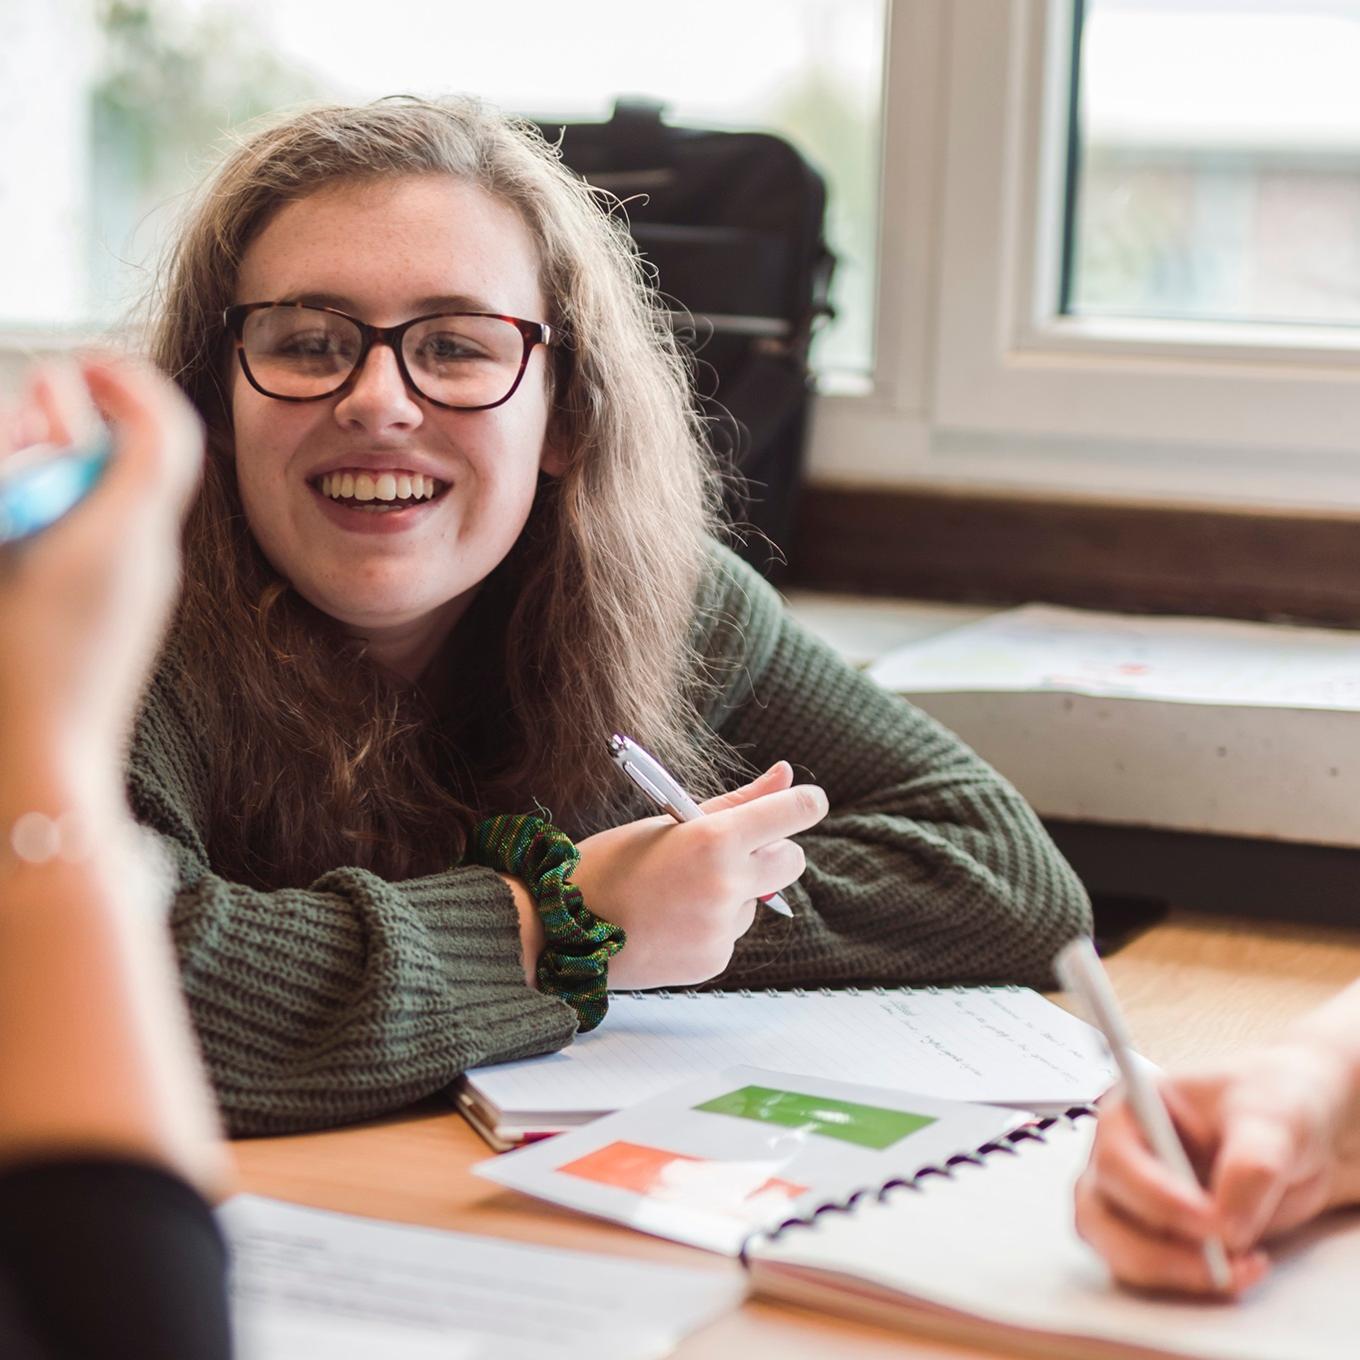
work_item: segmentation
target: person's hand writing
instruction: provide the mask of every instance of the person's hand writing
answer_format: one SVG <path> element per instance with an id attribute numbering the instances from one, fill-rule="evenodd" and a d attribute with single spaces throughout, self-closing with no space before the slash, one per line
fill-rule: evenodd
<path id="1" fill-rule="evenodd" d="M 1090 1163 L 1076 1189 L 1077 1231 L 1105 1258 L 1116 1278 L 1131 1286 L 1188 1293 L 1214 1292 L 1201 1248 L 1208 1237 L 1218 1235 L 1228 1249 L 1234 1294 L 1260 1281 L 1270 1266 L 1262 1244 L 1335 1206 L 1360 1201 L 1360 1105 L 1354 1061 L 1344 1048 L 1306 1030 L 1206 1073 L 1173 1078 L 1161 1084 L 1163 1094 L 1206 1190 L 1183 1187 L 1149 1150 L 1128 1106 L 1118 1094 L 1102 1109 Z"/>
<path id="2" fill-rule="evenodd" d="M 629 941 L 610 964 L 610 986 L 621 988 L 694 985 L 714 977 L 728 965 L 735 943 L 751 925 L 758 898 L 786 887 L 801 875 L 804 865 L 803 850 L 789 838 L 817 824 L 827 814 L 827 796 L 817 785 L 792 785 L 792 769 L 782 761 L 746 786 L 702 804 L 706 817 L 680 824 L 666 816 L 650 817 L 598 833 L 579 842 L 581 862 L 573 877 L 592 913 L 625 929 Z"/>

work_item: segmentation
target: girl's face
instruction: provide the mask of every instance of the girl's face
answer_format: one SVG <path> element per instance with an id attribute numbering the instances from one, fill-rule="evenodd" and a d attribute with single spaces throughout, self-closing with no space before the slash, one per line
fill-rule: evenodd
<path id="1" fill-rule="evenodd" d="M 310 603 L 371 642 L 373 655 L 405 671 L 410 657 L 428 660 L 483 580 L 506 557 L 528 518 L 540 469 L 558 471 L 545 445 L 549 406 L 545 349 L 536 345 L 519 388 L 507 403 L 489 410 L 461 411 L 436 407 L 405 385 L 390 347 L 375 344 L 351 386 L 341 395 L 296 404 L 265 396 L 251 386 L 236 363 L 232 391 L 236 470 L 248 524 L 271 565 Z M 375 326 L 391 326 L 428 313 L 472 311 L 546 320 L 535 244 L 519 214 L 484 191 L 445 175 L 340 185 L 283 206 L 246 250 L 238 278 L 236 302 L 304 301 L 339 309 Z M 376 510 L 337 496 L 362 474 L 371 479 L 377 498 L 412 491 L 400 509 Z"/>

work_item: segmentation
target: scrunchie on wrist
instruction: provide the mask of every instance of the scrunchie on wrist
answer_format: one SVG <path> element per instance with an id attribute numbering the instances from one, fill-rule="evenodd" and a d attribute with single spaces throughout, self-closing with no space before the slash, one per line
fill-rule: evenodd
<path id="1" fill-rule="evenodd" d="M 594 916 L 586 906 L 580 889 L 569 880 L 580 861 L 579 851 L 565 833 L 536 815 L 497 815 L 480 822 L 473 830 L 467 855 L 472 862 L 515 876 L 525 884 L 534 900 L 545 935 L 545 946 L 536 963 L 538 989 L 567 1001 L 578 1013 L 580 1033 L 591 1030 L 603 1020 L 607 1009 L 607 961 L 625 945 L 625 931 Z"/>

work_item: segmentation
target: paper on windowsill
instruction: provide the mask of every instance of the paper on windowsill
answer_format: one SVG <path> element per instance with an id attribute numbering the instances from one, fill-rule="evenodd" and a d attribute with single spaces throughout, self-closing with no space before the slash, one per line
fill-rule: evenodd
<path id="1" fill-rule="evenodd" d="M 890 653 L 871 666 L 870 675 L 885 688 L 905 694 L 1056 691 L 1110 698 L 1249 707 L 1360 710 L 1360 632 L 1194 618 L 1152 618 L 1033 605 L 1003 612 Z"/>

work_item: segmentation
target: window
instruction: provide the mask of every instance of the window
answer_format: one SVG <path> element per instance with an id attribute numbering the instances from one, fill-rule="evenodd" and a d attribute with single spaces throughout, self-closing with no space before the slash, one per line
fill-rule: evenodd
<path id="1" fill-rule="evenodd" d="M 816 359 L 823 368 L 868 371 L 872 348 L 885 0 L 701 0 L 644 14 L 626 0 L 520 0 L 514 7 L 389 0 L 377 7 L 364 0 L 85 0 L 5 0 L 4 41 L 0 43 L 0 110 L 17 136 L 21 156 L 0 169 L 0 321 L 6 329 L 79 327 L 115 321 L 145 292 L 183 191 L 200 179 L 224 133 L 260 113 L 314 98 L 365 99 L 392 93 L 474 92 L 509 110 L 547 119 L 606 118 L 616 94 L 646 94 L 664 101 L 669 121 L 723 127 L 759 127 L 788 135 L 828 177 L 832 193 L 831 242 L 840 259 L 833 292 L 839 318 L 820 338 Z"/>
<path id="2" fill-rule="evenodd" d="M 1080 54 L 1069 179 L 1067 270 L 1062 310 L 1073 315 L 1309 325 L 1360 325 L 1360 0 L 1087 0 L 1078 7 L 1076 34 Z"/>
<path id="3" fill-rule="evenodd" d="M 1097 182 L 1096 163 L 1114 137 L 1109 107 L 1122 87 L 1148 123 L 1169 106 L 1173 58 L 1139 60 L 1133 41 L 1111 42 L 1104 22 L 1160 24 L 1162 34 L 1194 19 L 1226 34 L 1272 10 L 1322 22 L 1323 1 L 1246 6 L 1246 0 L 1180 0 L 1176 3 L 1055 0 L 901 0 L 894 8 L 886 97 L 884 202 L 885 238 L 878 384 L 870 400 L 821 403 L 811 466 L 819 477 L 1222 504 L 1360 509 L 1360 330 L 1322 286 L 1312 286 L 1305 310 L 1306 268 L 1344 269 L 1345 245 L 1322 267 L 1315 194 L 1280 212 L 1310 223 L 1286 266 L 1262 229 L 1235 258 L 1221 228 L 1163 235 L 1160 259 L 1250 260 L 1216 275 L 1207 267 L 1168 302 L 1169 268 L 1110 270 L 1105 263 L 1130 221 L 1112 206 L 1120 190 Z M 1244 58 L 1225 40 L 1212 56 L 1201 46 L 1200 93 L 1232 88 L 1231 69 Z M 1326 4 L 1332 46 L 1351 33 L 1354 4 Z M 1344 143 L 1352 87 L 1336 85 L 1333 137 Z M 1278 89 L 1260 93 L 1277 131 L 1286 125 Z M 1074 130 L 1073 84 L 1078 74 L 1084 89 Z M 1254 208 L 1238 220 L 1261 223 L 1264 212 Z M 1072 59 L 1080 48 L 1088 61 L 1078 73 Z M 1188 133 L 1177 154 L 1196 154 Z M 1080 159 L 1068 157 L 1075 130 Z M 1122 60 L 1131 73 L 1110 76 Z"/>
<path id="4" fill-rule="evenodd" d="M 79 0 L 5 0 L 0 7 L 0 113 L 13 154 L 0 157 L 0 328 L 80 328 L 117 317 L 145 290 L 180 191 L 200 178 L 217 130 L 296 99 L 467 89 L 544 120 L 603 118 L 617 93 L 659 97 L 675 122 L 766 127 L 790 135 L 831 180 L 838 317 L 814 355 L 822 372 L 861 374 L 860 384 L 825 384 L 815 412 L 810 469 L 815 480 L 947 485 L 1220 503 L 1360 508 L 1360 79 L 1360 0 L 705 0 L 642 11 L 622 0 L 524 0 L 510 8 L 406 0 Z"/>

